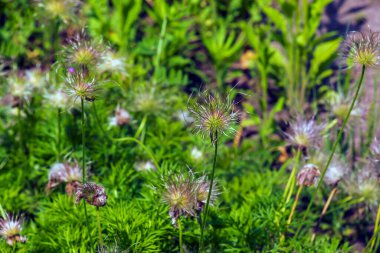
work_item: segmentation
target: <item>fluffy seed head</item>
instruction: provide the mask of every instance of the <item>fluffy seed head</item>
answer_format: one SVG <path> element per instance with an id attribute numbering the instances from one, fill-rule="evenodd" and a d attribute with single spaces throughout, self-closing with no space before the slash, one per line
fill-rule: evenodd
<path id="1" fill-rule="evenodd" d="M 195 211 L 195 207 L 197 202 L 197 185 L 195 180 L 191 176 L 186 177 L 182 174 L 170 177 L 166 182 L 164 186 L 165 190 L 163 194 L 163 201 L 169 205 L 170 209 L 169 214 L 172 219 L 172 223 L 175 227 L 177 225 L 177 221 L 180 216 L 190 217 L 194 217 L 196 215 Z"/>
<path id="2" fill-rule="evenodd" d="M 156 86 L 145 84 L 136 89 L 133 93 L 133 100 L 131 109 L 139 113 L 146 115 L 151 115 L 162 116 L 167 107 L 168 102 L 165 95 L 163 90 L 158 90 Z"/>
<path id="3" fill-rule="evenodd" d="M 66 183 L 66 191 L 69 196 L 71 196 L 82 180 L 82 174 L 81 170 L 77 161 L 73 161 L 75 162 L 59 163 L 55 163 L 51 168 L 48 175 L 49 179 L 46 189 L 48 191 L 62 183 Z"/>
<path id="4" fill-rule="evenodd" d="M 50 105 L 55 108 L 61 108 L 61 109 L 66 107 L 68 102 L 68 97 L 66 93 L 59 89 L 45 94 L 45 96 L 44 96 L 48 103 Z"/>
<path id="5" fill-rule="evenodd" d="M 329 167 L 328 167 L 324 177 L 324 182 L 328 185 L 330 185 L 335 186 L 338 182 L 342 180 L 345 175 L 349 172 L 349 165 L 344 161 L 336 154 L 330 163 Z M 320 171 L 324 168 L 328 160 L 328 155 L 322 151 L 320 150 L 316 150 L 310 154 L 307 160 L 307 163 L 315 165 Z"/>
<path id="6" fill-rule="evenodd" d="M 107 201 L 107 197 L 104 186 L 99 185 L 91 182 L 89 182 L 82 185 L 79 185 L 76 190 L 76 204 L 77 204 L 82 200 L 80 199 L 85 199 L 88 204 L 99 207 L 105 206 Z"/>
<path id="7" fill-rule="evenodd" d="M 364 32 L 359 32 L 355 31 L 348 34 L 343 44 L 343 54 L 346 60 L 347 67 L 352 67 L 356 65 L 360 65 L 369 67 L 374 66 L 378 66 L 380 63 L 380 49 L 379 45 L 380 41 L 380 33 L 369 30 Z"/>
<path id="8" fill-rule="evenodd" d="M 83 69 L 83 68 L 87 69 L 95 67 L 98 65 L 103 54 L 104 50 L 100 43 L 92 41 L 89 39 L 84 31 L 80 32 L 73 39 L 69 40 L 68 45 L 64 48 L 63 53 L 63 59 L 65 67 L 73 67 L 76 69 Z"/>
<path id="9" fill-rule="evenodd" d="M 309 186 L 315 185 L 318 181 L 321 174 L 317 167 L 313 164 L 307 164 L 298 172 L 296 180 L 297 181 L 297 185 Z"/>
<path id="10" fill-rule="evenodd" d="M 228 98 L 223 100 L 220 96 L 214 95 L 206 91 L 199 95 L 195 101 L 189 100 L 188 105 L 188 110 L 190 114 L 194 119 L 193 125 L 196 133 L 200 133 L 204 136 L 210 136 L 211 141 L 214 145 L 217 140 L 218 134 L 228 135 L 235 132 L 234 124 L 236 123 L 239 115 L 238 112 L 234 111 L 234 104 Z"/>
<path id="11" fill-rule="evenodd" d="M 343 185 L 346 192 L 350 195 L 354 197 L 359 199 L 361 198 L 368 206 L 373 207 L 378 205 L 380 200 L 379 192 L 380 188 L 378 177 L 378 173 L 372 163 L 368 163 L 359 166 L 360 170 L 353 174 L 345 180 Z"/>
<path id="12" fill-rule="evenodd" d="M 21 235 L 23 220 L 23 219 L 13 215 L 5 213 L 1 219 L 0 217 L 0 234 L 7 242 L 12 247 L 15 243 L 19 242 L 24 243 L 26 242 L 26 238 L 22 236 Z"/>
<path id="13" fill-rule="evenodd" d="M 326 127 L 322 124 L 320 125 L 314 120 L 306 120 L 297 115 L 296 120 L 292 120 L 289 124 L 290 128 L 288 132 L 284 134 L 288 137 L 288 143 L 293 146 L 297 148 L 303 148 L 316 147 L 320 144 L 322 137 L 322 130 Z"/>
<path id="14" fill-rule="evenodd" d="M 128 75 L 126 70 L 127 66 L 126 65 L 126 59 L 123 57 L 118 56 L 113 52 L 109 50 L 107 50 L 107 51 L 103 53 L 101 57 L 100 62 L 98 65 L 98 70 L 103 73 L 104 72 L 119 73 L 123 75 L 124 76 Z"/>
<path id="15" fill-rule="evenodd" d="M 58 18 L 59 19 L 66 23 L 70 21 L 75 20 L 75 13 L 76 9 L 78 6 L 79 1 L 71 0 L 40 0 L 38 1 L 38 5 L 42 10 L 40 17 L 41 16 L 43 15 L 43 18 L 54 19 Z"/>
<path id="16" fill-rule="evenodd" d="M 73 74 L 68 74 L 66 80 L 67 91 L 66 91 L 69 96 L 73 96 L 75 101 L 78 98 L 84 99 L 90 102 L 93 102 L 96 98 L 97 93 L 99 90 L 99 82 L 95 78 L 91 78 L 87 77 L 81 72 L 77 72 Z"/>
<path id="17" fill-rule="evenodd" d="M 328 109 L 335 118 L 337 118 L 341 124 L 344 120 L 349 110 L 352 100 L 353 96 L 354 95 L 350 93 L 346 94 L 344 92 L 340 91 L 336 93 L 334 93 L 330 96 L 328 98 L 326 102 Z M 352 111 L 351 112 L 350 117 L 348 123 L 351 126 L 358 124 L 360 124 L 362 120 L 362 115 L 365 115 L 365 108 L 362 103 L 361 103 L 357 101 L 354 106 Z"/>

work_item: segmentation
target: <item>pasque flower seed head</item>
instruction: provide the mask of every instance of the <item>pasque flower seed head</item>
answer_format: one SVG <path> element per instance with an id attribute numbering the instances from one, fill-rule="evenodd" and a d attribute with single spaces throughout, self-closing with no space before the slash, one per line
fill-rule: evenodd
<path id="1" fill-rule="evenodd" d="M 93 102 L 96 98 L 97 93 L 99 90 L 99 83 L 97 79 L 88 77 L 86 76 L 81 72 L 77 72 L 73 74 L 68 74 L 66 78 L 67 94 L 74 97 L 75 101 L 78 98 L 84 99 L 87 101 Z"/>
<path id="2" fill-rule="evenodd" d="M 10 214 L 4 213 L 4 217 L 0 218 L 0 234 L 7 242 L 12 247 L 15 243 L 19 242 L 24 243 L 26 242 L 26 238 L 22 236 L 21 235 L 23 220 L 22 218 Z"/>
<path id="3" fill-rule="evenodd" d="M 369 67 L 374 66 L 379 66 L 380 62 L 380 33 L 369 30 L 364 32 L 359 32 L 355 31 L 348 34 L 343 44 L 343 55 L 347 62 L 348 67 L 352 67 L 355 65 L 360 65 Z"/>
<path id="4" fill-rule="evenodd" d="M 292 120 L 289 124 L 290 127 L 288 133 L 285 133 L 288 139 L 288 143 L 292 146 L 294 146 L 297 148 L 303 148 L 316 147 L 320 144 L 322 137 L 322 130 L 326 127 L 322 124 L 317 124 L 316 120 L 306 120 L 299 116 L 297 116 L 295 120 Z"/>
<path id="5" fill-rule="evenodd" d="M 175 227 L 177 225 L 177 221 L 180 216 L 190 217 L 194 217 L 196 215 L 195 210 L 195 206 L 197 199 L 197 185 L 193 177 L 186 177 L 182 174 L 178 174 L 180 175 L 171 176 L 166 182 L 164 186 L 165 190 L 163 194 L 163 201 L 169 205 L 170 209 L 169 214 L 172 219 L 172 223 Z"/>
<path id="6" fill-rule="evenodd" d="M 210 136 L 211 141 L 214 145 L 217 140 L 217 134 L 222 134 L 227 135 L 231 133 L 235 132 L 234 124 L 235 124 L 238 118 L 238 112 L 234 111 L 234 104 L 228 98 L 223 100 L 220 96 L 211 94 L 210 92 L 205 91 L 198 96 L 195 101 L 189 99 L 188 106 L 188 110 L 190 114 L 194 119 L 193 125 L 196 133 L 200 133 L 204 136 Z"/>
<path id="7" fill-rule="evenodd" d="M 310 186 L 314 185 L 319 182 L 318 181 L 321 174 L 318 168 L 313 164 L 307 164 L 298 172 L 296 180 L 297 180 L 297 185 L 301 186 Z"/>

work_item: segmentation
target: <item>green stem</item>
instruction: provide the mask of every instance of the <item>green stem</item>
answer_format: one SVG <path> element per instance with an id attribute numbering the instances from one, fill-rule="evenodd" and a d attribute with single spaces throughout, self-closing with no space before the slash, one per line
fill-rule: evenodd
<path id="1" fill-rule="evenodd" d="M 291 209 L 291 213 L 290 214 L 287 222 L 287 226 L 289 226 L 291 223 L 293 215 L 294 215 L 295 209 L 297 205 L 298 200 L 303 187 L 303 185 L 301 184 L 298 189 L 294 202 Z"/>
<path id="2" fill-rule="evenodd" d="M 81 117 L 82 135 L 82 183 L 84 184 L 86 183 L 86 179 L 85 160 L 85 131 L 84 112 L 84 101 L 82 97 L 81 99 Z M 89 222 L 86 205 L 86 201 L 84 199 L 83 203 L 85 214 L 86 221 L 86 225 L 88 230 L 88 235 L 91 239 L 91 236 Z"/>
<path id="3" fill-rule="evenodd" d="M 61 108 L 58 108 L 58 131 L 57 135 L 58 133 L 57 140 L 57 159 L 58 157 L 57 161 L 60 161 L 61 157 Z"/>
<path id="4" fill-rule="evenodd" d="M 180 253 L 184 253 L 183 247 L 182 232 L 182 227 L 181 220 L 179 217 L 178 221 L 179 235 L 179 241 Z"/>
<path id="5" fill-rule="evenodd" d="M 208 194 L 207 200 L 206 202 L 204 215 L 202 227 L 201 231 L 201 235 L 199 245 L 199 249 L 201 253 L 203 250 L 203 244 L 204 232 L 206 224 L 207 217 L 210 199 L 212 191 L 213 184 L 215 171 L 217 155 L 218 147 L 218 133 L 216 130 L 215 135 L 213 140 L 214 142 L 214 155 L 212 172 L 210 180 L 210 184 Z"/>
<path id="6" fill-rule="evenodd" d="M 101 229 L 100 216 L 100 207 L 97 207 L 97 216 L 98 220 L 97 218 L 98 225 L 99 241 L 99 246 L 103 246 L 104 243 L 103 242 Z"/>
<path id="7" fill-rule="evenodd" d="M 366 68 L 364 64 L 362 67 L 361 76 L 357 87 L 356 92 L 346 116 L 338 134 L 336 141 L 335 141 L 331 152 L 327 162 L 322 173 L 316 188 L 313 193 L 307 208 L 303 217 L 302 222 L 301 224 L 303 224 L 310 211 L 312 205 L 317 192 L 320 187 L 322 183 L 327 170 L 331 162 L 338 144 L 340 140 L 351 113 L 359 94 L 361 86 L 363 81 Z M 297 230 L 296 235 L 295 233 L 295 238 L 297 237 L 302 227 L 302 225 L 301 225 L 300 225 Z"/>
<path id="8" fill-rule="evenodd" d="M 137 139 L 143 131 L 144 128 L 145 130 L 145 126 L 147 121 L 147 115 L 144 115 L 144 116 L 140 124 L 139 128 L 138 128 L 134 137 L 135 138 Z"/>

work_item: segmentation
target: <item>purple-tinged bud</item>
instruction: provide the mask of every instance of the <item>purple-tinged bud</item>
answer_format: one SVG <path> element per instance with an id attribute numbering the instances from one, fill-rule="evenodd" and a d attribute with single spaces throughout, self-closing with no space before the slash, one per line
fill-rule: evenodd
<path id="1" fill-rule="evenodd" d="M 76 189 L 76 204 L 77 204 L 82 200 L 80 199 L 85 199 L 88 204 L 99 207 L 105 206 L 107 201 L 107 196 L 104 187 L 100 185 L 93 183 L 89 182 L 91 183 L 86 183 L 82 185 L 79 185 Z"/>

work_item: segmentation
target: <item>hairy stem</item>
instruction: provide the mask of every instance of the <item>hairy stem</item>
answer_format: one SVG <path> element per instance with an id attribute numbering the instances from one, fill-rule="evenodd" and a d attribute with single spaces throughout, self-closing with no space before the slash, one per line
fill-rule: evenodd
<path id="1" fill-rule="evenodd" d="M 82 97 L 81 99 L 81 117 L 82 135 L 82 183 L 84 184 L 86 183 L 86 179 L 85 160 L 85 131 L 84 112 L 84 101 Z M 91 237 L 89 222 L 86 205 L 86 201 L 84 199 L 83 203 L 86 221 L 86 225 L 88 230 L 88 236 Z"/>
<path id="2" fill-rule="evenodd" d="M 217 155 L 218 147 L 218 132 L 216 131 L 213 139 L 214 141 L 214 156 L 213 163 L 212 172 L 210 180 L 210 184 L 207 198 L 204 215 L 202 227 L 201 231 L 201 235 L 199 245 L 199 251 L 202 252 L 203 250 L 203 244 L 204 232 L 206 224 L 207 217 L 210 199 L 213 185 L 215 171 Z"/>
<path id="3" fill-rule="evenodd" d="M 352 101 L 348 112 L 339 131 L 337 138 L 334 143 L 333 147 L 327 162 L 323 170 L 319 181 L 316 188 L 313 193 L 309 203 L 302 220 L 302 224 L 305 220 L 309 213 L 315 197 L 322 183 L 327 170 L 331 162 L 338 144 L 339 143 L 345 127 L 351 114 L 353 108 L 358 97 L 362 83 L 363 81 L 366 68 L 364 64 L 362 67 L 361 75 L 356 91 L 354 98 Z M 295 233 L 295 238 L 297 237 L 302 227 L 302 225 L 301 225 L 300 225 L 297 230 L 296 235 Z"/>

